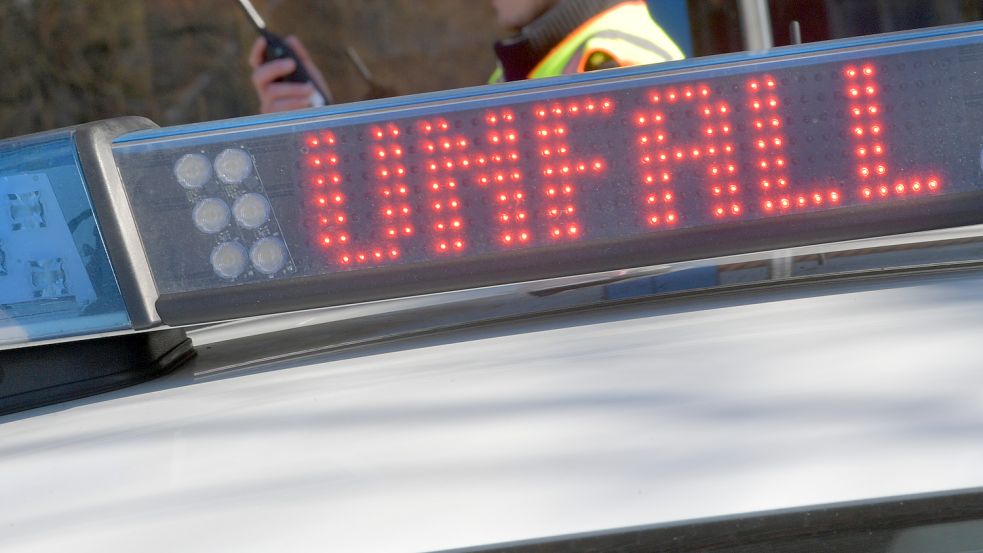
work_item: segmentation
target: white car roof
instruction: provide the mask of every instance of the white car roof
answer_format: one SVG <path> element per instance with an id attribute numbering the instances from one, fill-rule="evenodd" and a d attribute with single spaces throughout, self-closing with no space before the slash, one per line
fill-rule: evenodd
<path id="1" fill-rule="evenodd" d="M 0 549 L 7 551 L 121 550 L 160 551 L 413 551 L 441 549 L 730 514 L 983 485 L 983 374 L 979 370 L 979 338 L 983 333 L 983 274 L 973 271 L 869 281 L 819 284 L 639 304 L 496 324 L 271 363 L 241 371 L 214 371 L 229 359 L 220 342 L 200 346 L 200 359 L 164 379 L 92 398 L 0 418 Z"/>

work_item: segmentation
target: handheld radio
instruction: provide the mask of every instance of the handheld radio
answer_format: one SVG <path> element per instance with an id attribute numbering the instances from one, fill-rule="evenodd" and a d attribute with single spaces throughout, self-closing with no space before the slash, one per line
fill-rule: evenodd
<path id="1" fill-rule="evenodd" d="M 321 98 L 320 106 L 329 103 L 330 97 L 311 76 L 298 56 L 282 37 L 268 30 L 265 22 L 258 12 L 249 0 L 239 0 L 239 4 L 256 30 L 266 40 L 266 49 L 264 57 L 266 61 L 288 58 L 293 59 L 295 63 L 295 69 L 291 74 L 276 80 L 280 82 L 286 82 L 311 83 Z M 314 102 L 316 106 L 320 102 Z"/>

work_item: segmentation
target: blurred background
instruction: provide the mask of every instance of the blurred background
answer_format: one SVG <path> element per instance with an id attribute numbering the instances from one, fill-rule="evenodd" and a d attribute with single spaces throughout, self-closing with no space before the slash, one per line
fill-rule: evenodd
<path id="1" fill-rule="evenodd" d="M 0 136 L 7 137 L 124 114 L 147 116 L 162 126 L 254 114 L 258 105 L 249 81 L 248 51 L 256 36 L 235 0 L 0 0 Z M 253 3 L 264 14 L 271 31 L 300 36 L 320 65 L 339 103 L 362 99 L 369 88 L 345 52 L 346 45 L 354 49 L 379 82 L 387 83 L 399 94 L 456 87 L 484 82 L 495 66 L 490 45 L 495 36 L 494 12 L 484 0 L 257 0 Z"/>
<path id="2" fill-rule="evenodd" d="M 246 58 L 255 35 L 234 0 L 0 0 L 0 139 L 120 115 L 143 115 L 163 126 L 253 114 L 258 109 Z M 404 94 L 484 84 L 496 63 L 489 45 L 500 35 L 490 3 L 485 0 L 254 0 L 273 32 L 298 35 L 306 44 L 328 80 L 337 102 L 360 101 L 375 92 L 356 67 L 345 49 L 353 50 L 388 94 Z M 983 0 L 768 0 L 771 30 L 776 46 L 789 43 L 789 22 L 799 20 L 805 42 L 973 20 L 983 18 Z M 653 14 L 690 56 L 743 50 L 748 40 L 741 28 L 740 0 L 649 0 Z"/>

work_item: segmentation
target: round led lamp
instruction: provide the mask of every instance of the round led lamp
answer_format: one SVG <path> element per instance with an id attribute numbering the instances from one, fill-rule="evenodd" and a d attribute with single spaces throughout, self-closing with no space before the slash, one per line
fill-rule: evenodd
<path id="1" fill-rule="evenodd" d="M 275 237 L 264 237 L 256 242 L 252 247 L 250 251 L 250 259 L 255 269 L 264 274 L 271 275 L 276 273 L 282 269 L 286 265 L 287 257 L 287 251 L 283 241 Z"/>
<path id="2" fill-rule="evenodd" d="M 239 226 L 245 229 L 252 230 L 259 228 L 268 222 L 270 217 L 271 209 L 270 203 L 263 195 L 256 193 L 248 193 L 237 198 L 233 205 L 233 213 Z"/>
<path id="3" fill-rule="evenodd" d="M 205 198 L 197 203 L 192 213 L 192 217 L 195 225 L 198 229 L 207 234 L 214 234 L 222 231 L 229 225 L 231 216 L 230 210 L 226 202 L 218 198 Z"/>
<path id="4" fill-rule="evenodd" d="M 215 172 L 223 183 L 230 184 L 236 184 L 240 183 L 250 176 L 252 172 L 252 162 L 248 153 L 241 149 L 233 148 L 229 148 L 222 151 L 215 159 L 214 166 Z"/>
<path id="5" fill-rule="evenodd" d="M 174 174 L 179 184 L 184 188 L 190 190 L 196 190 L 201 188 L 211 180 L 212 176 L 212 164 L 206 156 L 196 153 L 187 154 L 178 159 L 174 167 Z"/>
<path id="6" fill-rule="evenodd" d="M 215 273 L 220 277 L 224 279 L 231 280 L 237 278 L 246 270 L 249 260 L 245 248 L 238 242 L 233 241 L 220 244 L 213 249 L 210 258 L 211 264 Z"/>

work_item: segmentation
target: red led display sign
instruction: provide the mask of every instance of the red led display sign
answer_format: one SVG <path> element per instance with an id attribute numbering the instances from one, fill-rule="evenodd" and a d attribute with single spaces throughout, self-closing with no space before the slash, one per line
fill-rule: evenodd
<path id="1" fill-rule="evenodd" d="M 277 306 L 257 308 L 249 314 L 596 271 L 977 222 L 980 176 L 983 76 L 983 39 L 971 35 L 910 46 L 900 43 L 873 54 L 856 51 L 702 68 L 680 73 L 624 76 L 506 93 L 491 87 L 488 95 L 430 104 L 408 102 L 402 107 L 160 140 L 133 141 L 114 150 L 163 302 L 183 313 L 213 300 L 195 291 L 226 287 L 230 305 L 258 297 Z M 304 276 L 306 289 L 288 284 Z"/>
<path id="2" fill-rule="evenodd" d="M 327 266 L 343 269 L 539 247 L 667 229 L 679 229 L 724 222 L 737 222 L 939 193 L 945 185 L 944 168 L 930 160 L 916 165 L 892 162 L 892 141 L 902 130 L 884 117 L 878 62 L 843 62 L 817 74 L 826 77 L 821 86 L 827 100 L 807 109 L 795 105 L 796 82 L 778 73 L 752 73 L 721 86 L 712 80 L 636 89 L 630 93 L 578 96 L 482 110 L 303 132 L 297 142 L 302 181 L 309 195 L 309 217 Z M 806 164 L 802 158 L 812 147 L 801 133 L 790 143 L 788 130 L 802 118 L 832 115 L 837 122 L 819 127 L 825 138 L 850 155 L 828 164 Z"/>
<path id="3" fill-rule="evenodd" d="M 304 181 L 310 184 L 316 224 L 321 229 L 318 241 L 326 251 L 336 252 L 335 259 L 340 265 L 381 264 L 399 259 L 408 242 L 415 241 L 421 250 L 448 256 L 468 251 L 476 235 L 490 235 L 502 249 L 532 246 L 537 243 L 577 240 L 581 238 L 576 189 L 580 180 L 602 177 L 605 163 L 601 157 L 578 157 L 570 151 L 570 124 L 565 118 L 578 117 L 589 123 L 591 119 L 612 115 L 615 107 L 609 99 L 560 104 L 536 110 L 535 118 L 539 123 L 532 132 L 522 130 L 514 111 L 508 108 L 486 110 L 476 136 L 453 130 L 445 117 L 373 125 L 356 130 L 367 134 L 368 151 L 357 156 L 370 159 L 358 188 L 376 188 L 362 213 L 372 226 L 361 236 L 354 236 L 346 225 L 351 202 L 346 200 L 346 172 L 334 130 L 304 133 L 300 147 L 304 156 Z M 482 220 L 468 217 L 478 211 L 465 209 L 465 205 L 481 204 Z M 538 190 L 529 186 L 539 181 Z"/>

